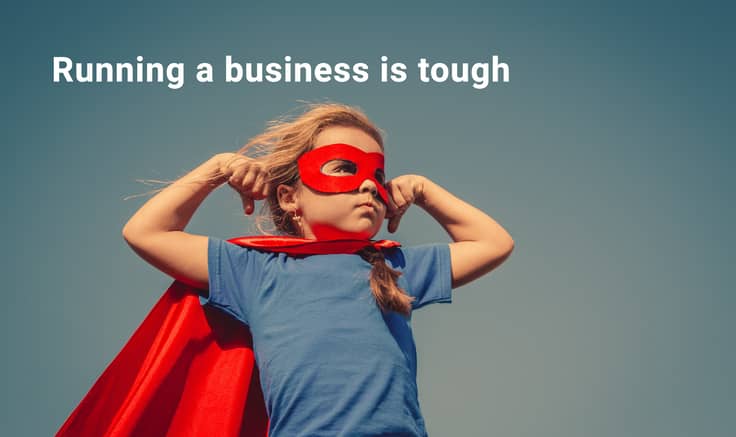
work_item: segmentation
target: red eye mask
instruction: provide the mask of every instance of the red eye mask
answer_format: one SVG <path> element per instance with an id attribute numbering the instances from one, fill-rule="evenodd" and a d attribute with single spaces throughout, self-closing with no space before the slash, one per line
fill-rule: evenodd
<path id="1" fill-rule="evenodd" d="M 358 190 L 361 184 L 367 179 L 373 181 L 377 188 L 378 196 L 388 205 L 388 196 L 384 186 L 384 154 L 375 152 L 369 153 L 351 145 L 338 143 L 320 147 L 305 153 L 298 160 L 298 166 L 301 179 L 306 185 L 317 191 L 331 193 L 343 193 Z M 341 167 L 343 165 L 343 172 L 339 175 L 326 174 L 322 171 L 333 171 Z M 338 160 L 326 168 L 325 164 Z"/>

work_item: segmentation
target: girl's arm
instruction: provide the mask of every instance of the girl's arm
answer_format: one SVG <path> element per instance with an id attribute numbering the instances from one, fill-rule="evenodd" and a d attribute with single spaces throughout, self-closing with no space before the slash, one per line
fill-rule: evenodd
<path id="1" fill-rule="evenodd" d="M 514 247 L 514 241 L 508 232 L 487 214 L 455 196 L 424 176 L 414 175 L 405 175 L 392 180 L 388 187 L 396 204 L 397 213 L 389 222 L 389 232 L 394 232 L 398 226 L 398 222 L 408 206 L 413 202 L 430 214 L 446 231 L 455 243 L 450 243 L 452 270 L 452 287 L 456 288 L 477 279 L 500 265 L 511 253 Z"/>
<path id="2" fill-rule="evenodd" d="M 151 198 L 131 217 L 124 227 L 122 233 L 125 240 L 137 254 L 152 265 L 165 273 L 182 282 L 202 290 L 208 290 L 208 276 L 207 253 L 208 237 L 183 232 L 197 208 L 207 196 L 226 180 L 242 195 L 246 213 L 253 212 L 253 198 L 264 198 L 259 195 L 253 195 L 252 191 L 263 191 L 263 179 L 260 165 L 253 165 L 254 160 L 228 152 L 214 156 Z"/>

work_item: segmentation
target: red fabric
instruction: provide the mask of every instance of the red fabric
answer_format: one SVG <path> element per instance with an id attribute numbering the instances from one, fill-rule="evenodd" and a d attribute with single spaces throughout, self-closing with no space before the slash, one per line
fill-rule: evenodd
<path id="1" fill-rule="evenodd" d="M 343 239 L 339 240 L 311 240 L 293 237 L 279 236 L 248 236 L 246 237 L 238 237 L 228 240 L 235 244 L 275 252 L 284 252 L 293 255 L 319 254 L 340 253 L 353 253 L 368 245 L 373 245 L 376 249 L 398 247 L 400 243 L 390 240 L 380 240 L 376 241 L 368 240 Z"/>
<path id="2" fill-rule="evenodd" d="M 298 165 L 301 180 L 309 187 L 321 192 L 336 193 L 348 192 L 357 190 L 366 179 L 373 181 L 381 198 L 385 204 L 388 204 L 388 195 L 385 189 L 383 181 L 377 180 L 376 174 L 379 169 L 384 173 L 384 154 L 376 152 L 368 153 L 354 146 L 340 143 L 318 147 L 304 154 L 298 159 Z M 339 160 L 348 161 L 356 165 L 355 174 L 335 176 L 322 173 L 322 166 L 333 160 Z"/>
<path id="3" fill-rule="evenodd" d="M 178 281 L 174 281 L 133 335 L 57 432 L 57 436 L 267 436 L 268 420 L 252 348 L 252 340 L 249 328 L 223 312 L 200 304 L 197 290 Z M 398 247 L 399 243 L 387 240 L 373 241 L 354 240 L 318 241 L 287 237 L 265 236 L 233 238 L 227 241 L 243 246 L 296 255 L 336 253 L 353 253 L 369 244 L 379 248 Z"/>

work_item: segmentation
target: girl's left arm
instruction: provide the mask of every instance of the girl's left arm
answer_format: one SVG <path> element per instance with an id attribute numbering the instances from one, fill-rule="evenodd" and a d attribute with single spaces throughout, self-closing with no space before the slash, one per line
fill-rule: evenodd
<path id="1" fill-rule="evenodd" d="M 392 179 L 386 186 L 394 204 L 389 206 L 389 216 L 388 232 L 395 232 L 402 215 L 413 202 L 432 216 L 448 233 L 454 242 L 449 244 L 450 248 L 452 269 L 452 287 L 456 288 L 466 284 L 493 270 L 508 258 L 514 247 L 514 242 L 510 234 L 499 224 L 484 212 L 465 202 L 424 176 L 416 175 L 405 175 Z"/>

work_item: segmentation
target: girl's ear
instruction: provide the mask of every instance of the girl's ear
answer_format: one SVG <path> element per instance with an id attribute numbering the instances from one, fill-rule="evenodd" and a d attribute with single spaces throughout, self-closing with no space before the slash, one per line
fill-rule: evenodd
<path id="1" fill-rule="evenodd" d="M 286 212 L 297 212 L 297 203 L 296 188 L 285 184 L 280 184 L 277 189 L 277 196 L 279 204 L 282 210 Z"/>

